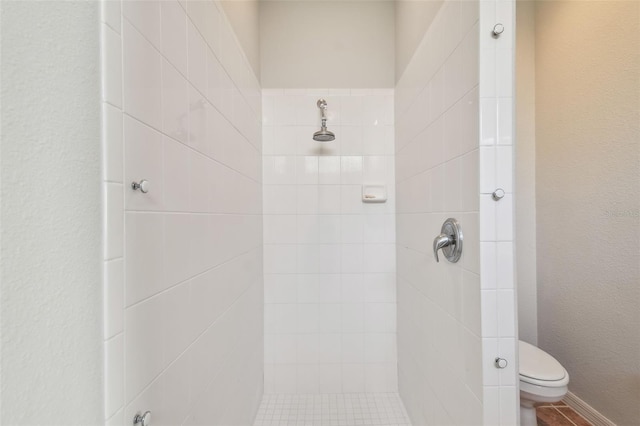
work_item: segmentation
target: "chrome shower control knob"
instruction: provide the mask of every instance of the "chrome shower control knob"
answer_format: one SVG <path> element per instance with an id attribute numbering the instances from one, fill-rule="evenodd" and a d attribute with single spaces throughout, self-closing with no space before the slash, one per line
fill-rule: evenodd
<path id="1" fill-rule="evenodd" d="M 138 189 L 143 193 L 148 193 L 149 189 L 150 189 L 150 185 L 149 181 L 143 179 L 139 182 L 132 182 L 131 186 L 133 190 L 138 190 Z"/>
<path id="2" fill-rule="evenodd" d="M 457 220 L 453 218 L 449 218 L 442 224 L 441 233 L 433 240 L 433 251 L 436 262 L 439 262 L 438 250 L 441 250 L 448 261 L 455 263 L 459 260 L 462 254 L 463 235 L 460 225 Z"/>
<path id="3" fill-rule="evenodd" d="M 151 424 L 151 411 L 147 411 L 143 414 L 137 413 L 134 417 L 133 422 L 134 426 L 150 426 Z"/>
<path id="4" fill-rule="evenodd" d="M 501 369 L 502 369 L 506 368 L 508 364 L 507 360 L 503 358 L 497 357 L 494 362 L 496 368 Z"/>
<path id="5" fill-rule="evenodd" d="M 497 23 L 494 27 L 492 32 L 493 36 L 497 38 L 498 37 L 504 32 L 504 28 L 503 24 L 499 23 Z"/>

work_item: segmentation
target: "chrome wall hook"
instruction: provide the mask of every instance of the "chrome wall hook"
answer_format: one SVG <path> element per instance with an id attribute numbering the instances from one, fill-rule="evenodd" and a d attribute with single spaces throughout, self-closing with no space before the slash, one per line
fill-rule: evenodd
<path id="1" fill-rule="evenodd" d="M 148 193 L 150 188 L 150 184 L 148 180 L 143 179 L 139 182 L 135 182 L 135 181 L 131 183 L 131 188 L 134 190 L 139 190 L 143 193 Z"/>
<path id="2" fill-rule="evenodd" d="M 498 188 L 492 193 L 492 197 L 494 201 L 498 201 L 502 199 L 505 195 L 505 191 L 502 188 Z"/>
<path id="3" fill-rule="evenodd" d="M 133 425 L 136 426 L 150 426 L 151 422 L 151 412 L 147 410 L 144 414 L 138 413 L 135 416 L 133 420 Z"/>
<path id="4" fill-rule="evenodd" d="M 492 34 L 494 38 L 498 38 L 504 31 L 504 25 L 500 23 L 497 23 L 494 27 L 492 31 Z"/>
<path id="5" fill-rule="evenodd" d="M 494 361 L 494 363 L 495 367 L 499 369 L 503 369 L 507 367 L 508 363 L 508 362 L 506 359 L 498 357 L 496 357 Z"/>

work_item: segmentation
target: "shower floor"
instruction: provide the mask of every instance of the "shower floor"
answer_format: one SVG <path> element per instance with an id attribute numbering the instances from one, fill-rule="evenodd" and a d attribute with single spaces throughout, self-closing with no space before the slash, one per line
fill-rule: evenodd
<path id="1" fill-rule="evenodd" d="M 368 426 L 372 425 L 383 426 L 411 426 L 410 422 L 403 404 L 397 393 L 351 393 L 347 394 L 297 395 L 279 394 L 264 395 L 253 426 L 353 426 L 357 425 Z"/>

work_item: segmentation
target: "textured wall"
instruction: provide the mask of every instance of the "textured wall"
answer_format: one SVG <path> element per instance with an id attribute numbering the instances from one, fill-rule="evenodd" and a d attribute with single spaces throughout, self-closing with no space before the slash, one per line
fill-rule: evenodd
<path id="1" fill-rule="evenodd" d="M 443 4 L 396 88 L 397 261 L 399 390 L 413 423 L 419 425 L 464 424 L 483 424 L 483 395 L 479 220 L 479 58 L 478 3 L 450 1 Z M 442 224 L 448 217 L 458 218 L 464 233 L 464 253 L 459 263 L 450 263 L 443 258 L 436 264 L 432 250 L 432 241 L 440 232 Z"/>
<path id="2" fill-rule="evenodd" d="M 265 392 L 288 393 L 397 392 L 396 338 L 394 137 L 393 132 L 393 89 L 355 90 L 325 90 L 300 91 L 266 90 L 264 94 L 264 153 L 265 329 Z M 328 128 L 337 135 L 334 141 L 324 143 L 313 141 L 312 134 L 319 129 L 320 113 L 315 103 L 320 96 L 328 101 Z M 387 203 L 362 203 L 362 184 L 383 184 L 388 189 Z"/>
<path id="3" fill-rule="evenodd" d="M 562 2 L 538 2 L 536 21 L 536 139 L 538 280 L 539 345 L 558 359 L 567 369 L 571 377 L 570 390 L 620 426 L 637 424 L 640 414 L 640 285 L 640 119 L 640 55 L 640 4 L 636 2 Z"/>
<path id="4" fill-rule="evenodd" d="M 313 1 L 262 1 L 260 7 L 260 28 L 261 80 L 263 88 L 372 88 L 394 88 L 394 5 L 392 1 Z"/>
<path id="5" fill-rule="evenodd" d="M 103 87 L 105 218 L 105 418 L 108 424 L 128 424 L 137 411 L 152 410 L 154 424 L 223 425 L 250 424 L 260 402 L 263 383 L 263 330 L 261 153 L 261 96 L 258 83 L 219 4 L 212 1 L 131 1 L 119 2 L 105 1 L 103 19 Z M 147 194 L 131 190 L 130 182 L 146 178 L 152 186 Z"/>
<path id="6" fill-rule="evenodd" d="M 95 2 L 43 2 L 3 1 L 1 6 L 2 93 L 1 198 L 2 270 L 1 274 L 2 312 L 0 365 L 2 405 L 0 423 L 15 425 L 38 424 L 98 424 L 102 420 L 101 318 L 100 211 L 99 4 Z"/>

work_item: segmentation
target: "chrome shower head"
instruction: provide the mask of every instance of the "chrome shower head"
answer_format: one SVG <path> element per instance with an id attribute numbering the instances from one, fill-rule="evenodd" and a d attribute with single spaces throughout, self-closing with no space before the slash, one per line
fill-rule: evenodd
<path id="1" fill-rule="evenodd" d="M 326 127 L 322 127 L 321 130 L 314 133 L 313 138 L 316 141 L 322 142 L 326 142 L 335 140 L 335 134 L 332 132 L 327 130 Z"/>
<path id="2" fill-rule="evenodd" d="M 327 130 L 326 123 L 327 119 L 326 115 L 327 103 L 325 99 L 320 99 L 316 102 L 318 107 L 321 111 L 321 115 L 322 119 L 321 124 L 321 129 L 313 134 L 313 138 L 315 141 L 326 142 L 335 140 L 335 134 L 332 132 Z"/>

